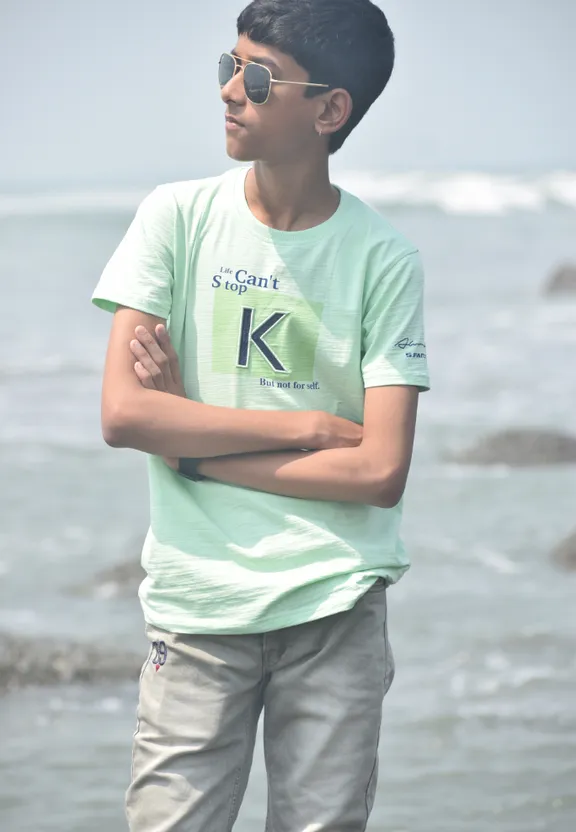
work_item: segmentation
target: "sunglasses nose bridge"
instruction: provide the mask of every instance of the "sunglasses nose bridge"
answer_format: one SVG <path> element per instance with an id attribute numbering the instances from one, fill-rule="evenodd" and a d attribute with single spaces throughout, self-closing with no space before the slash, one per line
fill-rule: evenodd
<path id="1" fill-rule="evenodd" d="M 227 82 L 221 87 L 221 96 L 224 101 L 231 100 L 239 101 L 246 97 L 242 65 L 237 62 L 237 69 Z"/>

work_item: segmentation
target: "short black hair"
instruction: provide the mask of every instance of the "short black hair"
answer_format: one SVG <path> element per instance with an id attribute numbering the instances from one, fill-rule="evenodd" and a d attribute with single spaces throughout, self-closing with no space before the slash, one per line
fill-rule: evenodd
<path id="1" fill-rule="evenodd" d="M 330 138 L 330 154 L 336 152 L 384 90 L 392 74 L 395 57 L 394 37 L 384 12 L 370 0 L 253 0 L 240 15 L 237 22 L 238 34 L 246 36 L 255 42 L 274 47 L 293 58 L 309 74 L 311 82 L 329 85 L 332 89 L 345 88 L 353 99 L 353 111 L 348 123 Z M 322 94 L 321 89 L 309 87 L 306 96 Z"/>

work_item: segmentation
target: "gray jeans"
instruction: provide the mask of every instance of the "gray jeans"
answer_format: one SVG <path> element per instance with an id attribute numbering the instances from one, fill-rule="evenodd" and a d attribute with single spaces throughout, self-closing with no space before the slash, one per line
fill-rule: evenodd
<path id="1" fill-rule="evenodd" d="M 132 782 L 127 794 L 127 815 L 131 832 L 231 832 L 247 785 L 259 716 L 264 710 L 264 745 L 268 784 L 267 832 L 363 832 L 373 805 L 377 779 L 379 737 L 383 699 L 392 682 L 395 667 L 387 636 L 386 587 L 381 580 L 349 611 L 298 626 L 265 634 L 243 635 L 177 635 L 147 627 L 151 648 L 141 676 L 138 720 L 133 749 Z"/>

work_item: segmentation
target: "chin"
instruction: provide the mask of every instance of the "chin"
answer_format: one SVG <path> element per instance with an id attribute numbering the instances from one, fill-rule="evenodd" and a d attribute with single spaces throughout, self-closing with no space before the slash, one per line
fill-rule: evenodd
<path id="1" fill-rule="evenodd" d="M 258 157 L 253 148 L 233 137 L 227 137 L 226 144 L 226 151 L 228 156 L 235 161 L 242 162 L 253 162 Z"/>
<path id="2" fill-rule="evenodd" d="M 254 155 L 246 152 L 242 152 L 238 150 L 230 151 L 232 150 L 227 150 L 228 157 L 235 161 L 240 162 L 251 162 L 255 161 Z"/>
<path id="3" fill-rule="evenodd" d="M 242 162 L 253 162 L 256 157 L 245 148 L 233 147 L 227 147 L 227 153 L 228 157 L 235 161 Z"/>

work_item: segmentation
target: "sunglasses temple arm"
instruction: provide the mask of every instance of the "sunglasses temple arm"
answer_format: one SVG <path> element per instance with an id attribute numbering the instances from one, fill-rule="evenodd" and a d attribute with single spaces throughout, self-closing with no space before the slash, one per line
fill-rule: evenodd
<path id="1" fill-rule="evenodd" d="M 329 88 L 329 85 L 325 84 L 321 84 L 306 82 L 287 81 L 281 80 L 271 79 L 271 83 L 282 84 L 297 85 L 326 88 Z"/>

